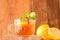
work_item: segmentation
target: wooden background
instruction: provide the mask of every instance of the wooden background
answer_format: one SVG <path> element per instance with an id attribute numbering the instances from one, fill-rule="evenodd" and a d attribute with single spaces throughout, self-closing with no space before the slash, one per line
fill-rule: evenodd
<path id="1" fill-rule="evenodd" d="M 60 29 L 60 0 L 0 0 L 0 40 L 5 40 L 3 39 L 4 35 L 9 35 L 8 32 L 8 25 L 11 21 L 12 23 L 14 19 L 17 18 L 21 17 L 25 11 L 30 11 L 28 12 L 35 11 L 37 15 L 37 19 L 36 28 L 40 25 L 46 23 L 47 23 L 51 26 L 49 27 L 56 27 Z"/>
<path id="2" fill-rule="evenodd" d="M 35 26 L 38 26 L 42 24 L 47 23 L 51 26 L 49 27 L 55 27 L 59 28 L 60 20 L 59 22 L 60 18 L 59 12 L 60 14 L 59 9 L 59 0 L 35 0 L 33 6 L 34 4 L 33 10 L 36 11 L 37 15 L 37 25 Z"/>

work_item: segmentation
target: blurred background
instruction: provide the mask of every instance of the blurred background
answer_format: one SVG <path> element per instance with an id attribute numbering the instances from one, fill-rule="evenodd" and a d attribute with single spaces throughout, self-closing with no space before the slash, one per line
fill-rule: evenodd
<path id="1" fill-rule="evenodd" d="M 12 23 L 14 19 L 17 18 L 21 17 L 24 13 L 26 11 L 30 12 L 35 11 L 37 16 L 36 27 L 36 28 L 40 25 L 46 23 L 47 23 L 51 26 L 49 27 L 56 27 L 60 29 L 60 0 L 0 0 L 0 39 L 4 37 L 4 35 L 8 35 L 8 25 L 11 21 Z"/>

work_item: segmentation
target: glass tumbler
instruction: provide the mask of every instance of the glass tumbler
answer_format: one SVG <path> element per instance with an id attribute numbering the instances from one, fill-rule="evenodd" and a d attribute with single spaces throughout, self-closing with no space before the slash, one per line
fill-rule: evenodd
<path id="1" fill-rule="evenodd" d="M 29 24 L 27 20 L 21 21 L 20 21 L 19 17 L 18 19 L 15 19 L 14 22 L 9 24 L 8 29 L 10 33 L 15 34 L 21 36 L 23 35 L 24 36 L 34 35 L 35 33 L 35 26 L 36 20 L 29 19 Z"/>

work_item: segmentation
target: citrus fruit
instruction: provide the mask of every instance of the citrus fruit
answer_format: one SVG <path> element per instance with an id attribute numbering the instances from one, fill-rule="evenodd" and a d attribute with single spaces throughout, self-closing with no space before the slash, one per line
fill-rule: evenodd
<path id="1" fill-rule="evenodd" d="M 49 28 L 48 33 L 49 38 L 57 40 L 60 40 L 60 30 L 56 28 L 52 27 L 54 28 Z"/>
<path id="2" fill-rule="evenodd" d="M 42 25 L 38 27 L 36 34 L 37 36 L 41 36 L 46 40 L 50 39 L 48 37 L 48 33 L 49 25 L 47 24 L 42 24 Z"/>

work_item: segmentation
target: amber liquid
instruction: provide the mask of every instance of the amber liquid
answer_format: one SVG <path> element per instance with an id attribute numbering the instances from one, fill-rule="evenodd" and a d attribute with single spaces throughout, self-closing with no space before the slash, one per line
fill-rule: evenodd
<path id="1" fill-rule="evenodd" d="M 21 28 L 17 34 L 20 35 L 33 35 L 35 31 L 34 29 L 35 29 L 33 25 L 34 24 L 21 24 L 21 26 L 22 30 Z"/>

